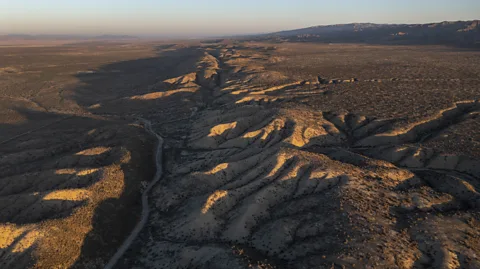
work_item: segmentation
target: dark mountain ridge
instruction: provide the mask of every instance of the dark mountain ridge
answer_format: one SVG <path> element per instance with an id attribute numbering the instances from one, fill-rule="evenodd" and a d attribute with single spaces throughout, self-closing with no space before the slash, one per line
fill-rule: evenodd
<path id="1" fill-rule="evenodd" d="M 260 39 L 266 39 L 279 42 L 287 41 L 296 42 L 314 42 L 337 43 L 358 43 L 381 44 L 408 44 L 431 45 L 450 45 L 464 47 L 475 47 L 480 48 L 480 20 L 474 20 L 472 21 L 458 21 L 422 24 L 385 24 L 363 23 L 338 24 L 334 25 L 318 26 L 292 30 L 283 31 L 257 36 Z"/>

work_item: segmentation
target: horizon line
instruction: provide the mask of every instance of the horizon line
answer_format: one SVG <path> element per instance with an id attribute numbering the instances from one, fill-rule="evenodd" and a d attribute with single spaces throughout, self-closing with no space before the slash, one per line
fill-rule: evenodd
<path id="1" fill-rule="evenodd" d="M 86 34 L 57 33 L 0 33 L 0 36 L 15 36 L 38 37 L 46 37 L 50 36 L 52 37 L 89 38 L 109 37 L 124 37 L 130 39 L 166 38 L 223 38 L 253 35 L 259 35 L 294 30 L 303 29 L 326 26 L 336 26 L 343 25 L 362 24 L 385 25 L 422 25 L 435 24 L 449 22 L 473 22 L 480 21 L 480 17 L 479 19 L 459 20 L 449 20 L 437 21 L 422 23 L 383 23 L 361 22 L 335 23 L 336 24 L 321 24 L 296 28 L 289 28 L 277 31 L 253 32 L 226 34 L 208 34 L 204 35 L 186 34 L 140 34 L 124 33 L 114 34 L 110 33 Z"/>

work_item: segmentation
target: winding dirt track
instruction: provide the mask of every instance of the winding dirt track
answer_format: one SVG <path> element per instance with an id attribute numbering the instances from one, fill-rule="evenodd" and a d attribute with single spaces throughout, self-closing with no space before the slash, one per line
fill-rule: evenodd
<path id="1" fill-rule="evenodd" d="M 142 212 L 140 220 L 130 234 L 107 264 L 106 263 L 105 269 L 109 269 L 114 267 L 115 265 L 124 254 L 131 245 L 147 222 L 149 216 L 150 210 L 148 202 L 148 195 L 150 191 L 158 182 L 162 177 L 163 170 L 162 167 L 162 160 L 163 138 L 154 132 L 151 126 L 151 122 L 145 119 L 140 118 L 139 120 L 143 123 L 145 130 L 157 138 L 157 144 L 155 152 L 155 159 L 156 171 L 155 175 L 153 179 L 148 185 L 145 189 L 142 194 Z"/>

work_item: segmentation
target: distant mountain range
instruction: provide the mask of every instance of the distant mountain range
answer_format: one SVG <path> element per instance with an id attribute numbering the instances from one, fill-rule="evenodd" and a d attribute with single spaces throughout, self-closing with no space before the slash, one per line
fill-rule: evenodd
<path id="1" fill-rule="evenodd" d="M 387 24 L 357 23 L 320 26 L 277 32 L 268 34 L 258 35 L 253 39 L 267 40 L 281 42 L 287 41 L 294 42 L 312 42 L 335 43 L 356 43 L 379 44 L 403 44 L 434 45 L 449 45 L 463 47 L 476 47 L 480 48 L 480 20 L 462 21 L 421 24 Z"/>

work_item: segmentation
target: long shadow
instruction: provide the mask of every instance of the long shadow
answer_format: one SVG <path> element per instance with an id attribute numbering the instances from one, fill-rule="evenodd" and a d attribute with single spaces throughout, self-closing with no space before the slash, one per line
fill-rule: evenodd
<path id="1" fill-rule="evenodd" d="M 138 192 L 141 180 L 148 180 L 152 175 L 148 154 L 141 156 L 142 149 L 138 138 L 145 140 L 145 148 L 150 142 L 140 137 L 145 136 L 141 127 L 128 125 L 125 121 L 111 120 L 86 116 L 71 116 L 40 129 L 38 129 L 0 145 L 0 222 L 4 244 L 0 249 L 0 268 L 28 268 L 41 261 L 44 267 L 53 267 L 60 264 L 68 264 L 67 258 L 76 255 L 67 249 L 82 242 L 88 242 L 83 237 L 85 228 L 92 224 L 93 228 L 89 234 L 101 235 L 101 240 L 108 242 L 116 242 L 133 225 L 138 217 Z M 8 126 L 0 125 L 0 130 L 7 126 L 11 129 L 30 127 L 30 121 L 39 118 L 60 118 L 65 116 L 52 113 L 32 111 L 20 111 L 26 120 L 21 126 Z M 102 227 L 99 222 L 115 221 L 125 218 L 118 227 L 111 224 Z M 96 206 L 93 220 L 87 209 Z M 144 173 L 137 173 L 134 166 L 140 167 Z M 124 160 L 129 154 L 132 161 Z M 117 196 L 108 200 L 102 197 Z M 101 246 L 91 246 L 95 249 Z"/>
<path id="2" fill-rule="evenodd" d="M 19 235 L 11 231 L 1 234 L 6 243 L 0 246 L 0 268 L 30 268 L 40 261 L 45 269 L 72 264 L 71 257 L 78 257 L 71 268 L 100 268 L 105 264 L 136 224 L 140 216 L 141 208 L 140 194 L 143 182 L 151 180 L 155 171 L 153 159 L 154 138 L 148 135 L 141 126 L 132 124 L 137 116 L 152 118 L 152 112 L 158 121 L 170 121 L 179 115 L 187 115 L 191 113 L 192 102 L 201 102 L 203 96 L 191 85 L 185 85 L 185 90 L 162 95 L 173 85 L 162 81 L 194 73 L 198 59 L 203 56 L 203 51 L 197 47 L 186 47 L 175 49 L 168 46 L 157 48 L 157 56 L 149 58 L 113 63 L 101 67 L 93 72 L 76 75 L 80 82 L 74 90 L 73 100 L 90 112 L 83 115 L 67 115 L 62 113 L 29 110 L 18 108 L 17 113 L 25 119 L 19 124 L 0 124 L 0 225 L 19 231 Z M 49 231 L 41 236 L 35 233 L 39 228 Z M 93 206 L 93 217 L 86 212 Z M 141 96 L 155 92 L 154 96 Z M 53 234 L 51 227 L 59 230 Z"/>
<path id="3" fill-rule="evenodd" d="M 83 82 L 83 86 L 77 91 L 74 97 L 75 101 L 88 109 L 94 114 L 110 115 L 122 117 L 126 115 L 132 120 L 136 117 L 141 117 L 152 120 L 154 124 L 186 117 L 191 113 L 192 100 L 201 100 L 201 96 L 195 87 L 191 85 L 185 85 L 186 90 L 165 94 L 168 90 L 175 88 L 180 82 L 174 81 L 170 83 L 163 81 L 185 76 L 196 71 L 196 63 L 203 55 L 203 51 L 197 47 L 172 48 L 172 46 L 159 46 L 157 50 L 157 57 L 115 63 L 101 67 L 100 72 L 91 76 L 79 77 Z M 80 255 L 71 268 L 84 268 L 93 264 L 94 268 L 100 268 L 104 266 L 123 242 L 140 218 L 141 206 L 139 185 L 140 180 L 147 181 L 151 180 L 155 171 L 153 160 L 154 145 L 150 144 L 147 156 L 145 152 L 133 151 L 132 157 L 145 160 L 141 167 L 121 167 L 125 174 L 126 186 L 120 198 L 104 200 L 96 209 L 92 221 L 93 228 L 85 237 Z M 139 170 L 148 171 L 144 178 L 139 179 L 137 174 Z M 157 132 L 168 133 L 171 129 L 163 128 Z M 105 98 L 98 100 L 99 95 Z"/>
<path id="4" fill-rule="evenodd" d="M 92 73 L 88 74 L 80 74 L 76 76 L 81 82 L 79 87 L 75 89 L 75 96 L 72 97 L 76 102 L 84 107 L 88 107 L 101 102 L 106 102 L 136 95 L 146 94 L 152 91 L 151 86 L 156 85 L 167 79 L 178 77 L 195 71 L 195 64 L 198 58 L 204 54 L 196 47 L 189 47 L 177 49 L 162 49 L 160 46 L 157 50 L 158 56 L 149 58 L 125 61 L 110 64 L 101 67 Z M 94 108 L 92 112 L 97 112 Z"/>

